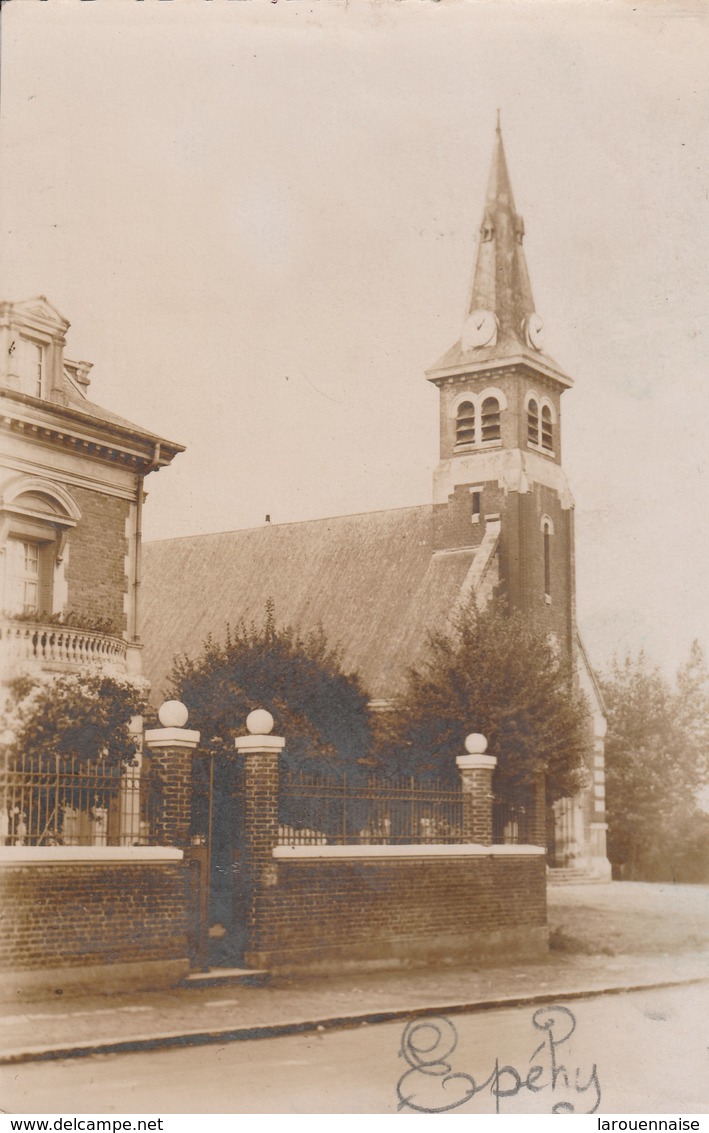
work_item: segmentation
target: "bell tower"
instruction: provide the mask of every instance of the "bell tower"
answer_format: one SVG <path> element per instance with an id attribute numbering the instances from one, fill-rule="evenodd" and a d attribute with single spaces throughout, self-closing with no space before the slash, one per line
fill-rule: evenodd
<path id="1" fill-rule="evenodd" d="M 426 374 L 440 392 L 440 460 L 434 475 L 433 497 L 436 551 L 443 553 L 479 546 L 489 523 L 499 522 L 498 558 L 501 588 L 511 607 L 542 618 L 570 659 L 575 655 L 575 585 L 573 530 L 573 501 L 561 462 L 561 395 L 573 382 L 545 351 L 542 321 L 535 308 L 524 251 L 524 222 L 515 207 L 498 116 L 493 155 L 480 231 L 470 302 L 460 338 Z"/>

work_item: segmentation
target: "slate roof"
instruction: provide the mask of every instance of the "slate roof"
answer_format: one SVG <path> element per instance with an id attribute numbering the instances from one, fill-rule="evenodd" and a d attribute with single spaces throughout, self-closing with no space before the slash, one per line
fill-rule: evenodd
<path id="1" fill-rule="evenodd" d="M 185 446 L 172 442 L 94 402 L 77 392 L 65 378 L 64 383 L 64 388 L 67 398 L 67 407 L 97 422 L 117 426 L 127 433 L 157 443 L 163 443 L 176 452 L 184 451 Z"/>
<path id="2" fill-rule="evenodd" d="M 359 671 L 372 699 L 387 699 L 401 686 L 408 667 L 420 657 L 428 627 L 445 626 L 475 559 L 475 550 L 433 553 L 431 505 L 390 510 L 147 543 L 143 547 L 143 671 L 153 685 L 153 698 L 159 702 L 167 692 L 167 678 L 176 654 L 198 655 L 208 634 L 223 640 L 226 623 L 262 622 L 266 598 L 274 599 L 277 624 L 290 624 L 305 633 L 321 624 L 331 644 L 341 646 L 345 671 Z"/>

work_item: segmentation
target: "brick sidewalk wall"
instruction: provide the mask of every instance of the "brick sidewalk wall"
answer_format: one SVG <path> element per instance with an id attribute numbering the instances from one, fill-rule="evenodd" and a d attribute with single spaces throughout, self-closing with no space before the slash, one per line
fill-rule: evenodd
<path id="1" fill-rule="evenodd" d="M 103 984 L 111 985 L 112 968 L 119 985 L 142 986 L 141 970 L 150 971 L 147 987 L 161 982 L 161 967 L 167 983 L 173 982 L 176 970 L 187 969 L 187 924 L 184 865 L 180 860 L 173 863 L 102 863 L 58 861 L 50 864 L 14 865 L 3 864 L 0 880 L 0 900 L 3 910 L 3 929 L 0 941 L 0 969 L 19 984 L 41 977 L 61 985 L 65 978 L 74 983 L 80 977 L 90 981 L 94 966 L 106 967 L 101 976 Z"/>
<path id="2" fill-rule="evenodd" d="M 333 970 L 348 962 L 374 964 L 433 960 L 441 962 L 498 954 L 531 956 L 547 950 L 545 857 L 541 856 L 505 856 L 381 861 L 356 859 L 331 861 L 279 862 L 277 883 L 255 893 L 250 907 L 248 964 L 273 970 Z"/>

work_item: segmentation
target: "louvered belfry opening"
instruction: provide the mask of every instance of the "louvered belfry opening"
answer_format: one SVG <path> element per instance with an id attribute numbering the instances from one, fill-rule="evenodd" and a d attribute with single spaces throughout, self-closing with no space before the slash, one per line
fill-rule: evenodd
<path id="1" fill-rule="evenodd" d="M 474 443 L 475 439 L 475 408 L 472 402 L 468 401 L 463 401 L 458 408 L 456 420 L 456 444 L 467 444 Z"/>
<path id="2" fill-rule="evenodd" d="M 483 442 L 496 440 L 500 440 L 500 407 L 497 398 L 493 397 L 486 397 L 482 404 L 481 415 L 481 438 Z"/>
<path id="3" fill-rule="evenodd" d="M 551 410 L 548 406 L 544 405 L 542 409 L 541 421 L 542 447 L 549 451 L 553 451 L 553 430 Z"/>
<path id="4" fill-rule="evenodd" d="M 528 442 L 535 445 L 539 443 L 539 408 L 536 400 L 531 399 L 529 403 L 527 413 L 527 436 Z"/>

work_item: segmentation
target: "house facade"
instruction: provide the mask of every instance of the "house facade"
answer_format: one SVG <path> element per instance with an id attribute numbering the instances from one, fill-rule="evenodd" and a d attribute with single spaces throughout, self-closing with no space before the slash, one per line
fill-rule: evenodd
<path id="1" fill-rule="evenodd" d="M 141 672 L 140 604 L 141 584 L 141 529 L 145 476 L 169 464 L 182 447 L 150 433 L 96 405 L 88 397 L 91 363 L 65 358 L 65 338 L 70 323 L 42 296 L 22 302 L 0 304 L 0 583 L 2 594 L 0 605 L 0 703 L 17 670 L 65 672 L 108 659 L 132 675 Z"/>
<path id="2" fill-rule="evenodd" d="M 141 674 L 140 601 L 141 579 L 141 528 L 145 476 L 169 464 L 182 448 L 96 405 L 88 396 L 91 363 L 70 361 L 64 354 L 68 322 L 45 297 L 0 305 L 0 707 L 7 703 L 15 676 L 86 679 L 106 672 L 129 682 Z M 49 761 L 31 752 L 12 753 L 5 734 L 0 736 L 0 899 L 3 909 L 3 932 L 0 941 L 0 990 L 15 996 L 40 988 L 147 986 L 173 981 L 188 965 L 183 850 L 160 842 L 159 812 L 149 806 L 151 784 L 139 749 L 143 722 L 133 721 L 137 753 L 129 765 L 109 766 L 98 751 Z"/>

